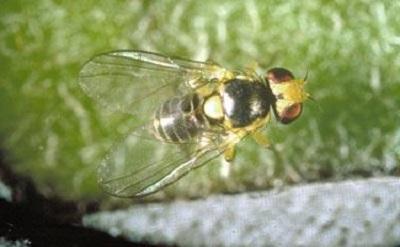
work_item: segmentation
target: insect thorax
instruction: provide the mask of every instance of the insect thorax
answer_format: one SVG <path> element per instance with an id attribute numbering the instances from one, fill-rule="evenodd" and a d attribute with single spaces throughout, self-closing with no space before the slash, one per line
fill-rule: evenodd
<path id="1" fill-rule="evenodd" d="M 269 111 L 272 100 L 271 96 L 268 92 L 267 88 L 264 84 L 260 82 L 241 79 L 233 79 L 225 83 L 222 94 L 222 100 L 223 108 L 226 118 L 228 118 L 234 128 L 245 127 L 253 123 L 255 120 L 266 117 Z"/>

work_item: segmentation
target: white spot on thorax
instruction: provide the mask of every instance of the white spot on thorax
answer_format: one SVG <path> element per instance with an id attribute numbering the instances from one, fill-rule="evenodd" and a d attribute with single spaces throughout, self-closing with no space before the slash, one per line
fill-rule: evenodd
<path id="1" fill-rule="evenodd" d="M 233 112 L 235 108 L 235 103 L 234 99 L 229 96 L 228 94 L 224 94 L 224 101 L 223 106 L 224 104 L 224 109 L 227 115 L 233 115 Z"/>
<path id="2" fill-rule="evenodd" d="M 261 112 L 261 102 L 260 100 L 252 99 L 250 102 L 251 106 L 250 104 L 251 113 L 252 115 L 256 115 L 256 114 Z"/>

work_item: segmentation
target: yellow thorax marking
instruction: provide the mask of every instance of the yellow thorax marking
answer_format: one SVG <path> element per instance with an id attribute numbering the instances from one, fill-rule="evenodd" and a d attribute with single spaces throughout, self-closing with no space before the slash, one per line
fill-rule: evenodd
<path id="1" fill-rule="evenodd" d="M 263 118 L 259 118 L 249 125 L 244 127 L 234 128 L 232 122 L 227 118 L 224 119 L 224 123 L 225 129 L 230 130 L 235 133 L 239 135 L 244 135 L 249 132 L 253 132 L 261 128 L 261 127 L 265 127 L 266 125 L 270 120 L 270 114 L 267 115 L 267 116 Z"/>
<path id="2" fill-rule="evenodd" d="M 223 108 L 220 96 L 218 95 L 214 95 L 206 99 L 206 100 L 203 106 L 203 110 L 206 116 L 207 116 L 214 119 L 222 119 L 224 116 Z"/>

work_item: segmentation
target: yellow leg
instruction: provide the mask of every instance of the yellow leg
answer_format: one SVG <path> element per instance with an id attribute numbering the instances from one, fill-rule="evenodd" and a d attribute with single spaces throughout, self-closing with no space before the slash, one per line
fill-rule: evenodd
<path id="1" fill-rule="evenodd" d="M 259 66 L 258 62 L 254 61 L 252 62 L 245 67 L 245 72 L 250 75 L 253 75 L 257 70 L 260 66 Z"/>
<path id="2" fill-rule="evenodd" d="M 268 148 L 270 145 L 270 143 L 267 137 L 260 132 L 258 131 L 256 131 L 252 133 L 252 136 L 253 138 L 257 143 L 265 148 Z"/>
<path id="3" fill-rule="evenodd" d="M 232 145 L 229 145 L 227 149 L 224 152 L 224 157 L 227 162 L 228 160 L 228 162 L 233 160 L 235 156 L 235 144 L 230 144 Z"/>

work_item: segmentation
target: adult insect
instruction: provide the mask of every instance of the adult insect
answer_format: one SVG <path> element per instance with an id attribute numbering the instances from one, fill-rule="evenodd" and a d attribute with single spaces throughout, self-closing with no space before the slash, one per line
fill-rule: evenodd
<path id="1" fill-rule="evenodd" d="M 304 90 L 305 79 L 296 79 L 289 70 L 282 68 L 272 68 L 263 77 L 251 70 L 239 71 L 230 70 L 212 62 L 202 62 L 170 57 L 155 53 L 130 50 L 121 50 L 97 55 L 87 62 L 81 70 L 79 80 L 83 91 L 102 106 L 112 111 L 119 111 L 131 114 L 142 124 L 136 128 L 120 143 L 115 145 L 99 167 L 98 176 L 99 182 L 108 193 L 121 197 L 131 197 L 149 195 L 174 182 L 190 171 L 221 155 L 229 162 L 235 157 L 235 145 L 246 136 L 251 135 L 261 144 L 266 145 L 267 141 L 258 133 L 269 122 L 271 109 L 279 122 L 287 124 L 298 118 L 302 114 L 303 102 L 309 96 Z"/>

